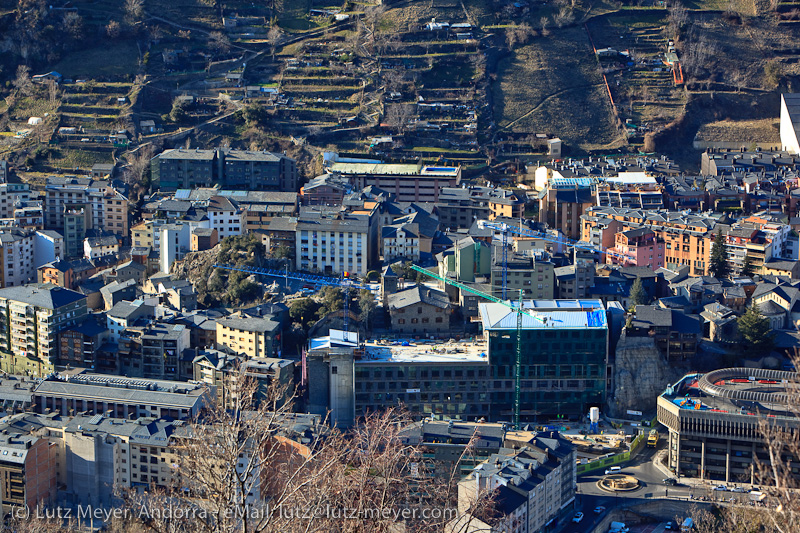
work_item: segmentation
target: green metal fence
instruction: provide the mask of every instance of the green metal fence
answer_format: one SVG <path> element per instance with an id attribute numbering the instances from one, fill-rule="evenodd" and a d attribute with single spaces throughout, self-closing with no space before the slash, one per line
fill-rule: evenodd
<path id="1" fill-rule="evenodd" d="M 647 435 L 641 432 L 631 443 L 629 451 L 613 455 L 602 459 L 598 459 L 585 464 L 578 465 L 576 471 L 577 475 L 581 475 L 593 471 L 610 467 L 627 461 L 646 443 Z"/>

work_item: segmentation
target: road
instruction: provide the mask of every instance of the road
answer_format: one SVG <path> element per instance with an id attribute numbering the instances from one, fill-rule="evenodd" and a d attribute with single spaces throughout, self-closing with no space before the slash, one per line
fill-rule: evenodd
<path id="1" fill-rule="evenodd" d="M 562 530 L 563 533 L 581 533 L 592 530 L 611 509 L 635 504 L 651 499 L 666 498 L 689 499 L 702 496 L 714 500 L 728 500 L 734 497 L 737 501 L 748 502 L 748 494 L 712 490 L 713 485 L 696 483 L 686 484 L 681 483 L 677 486 L 667 486 L 663 480 L 667 477 L 654 463 L 654 458 L 658 450 L 645 448 L 631 461 L 623 464 L 620 473 L 634 476 L 642 485 L 636 490 L 611 494 L 599 488 L 596 483 L 605 476 L 604 471 L 600 470 L 578 477 L 577 482 L 578 488 L 575 510 L 583 513 L 585 518 L 579 523 L 567 523 Z M 595 513 L 594 509 L 599 506 L 606 507 L 602 513 Z M 672 517 L 663 517 L 668 520 Z"/>

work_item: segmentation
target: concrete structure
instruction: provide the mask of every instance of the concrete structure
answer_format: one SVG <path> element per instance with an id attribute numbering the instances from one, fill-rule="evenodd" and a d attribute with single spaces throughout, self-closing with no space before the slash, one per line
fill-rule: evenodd
<path id="1" fill-rule="evenodd" d="M 159 241 L 160 263 L 160 269 L 161 273 L 170 274 L 173 262 L 182 260 L 185 255 L 190 251 L 191 245 L 191 227 L 187 224 L 169 224 L 160 227 L 159 230 L 160 237 Z"/>
<path id="2" fill-rule="evenodd" d="M 565 237 L 575 240 L 580 240 L 581 229 L 580 220 L 584 212 L 594 204 L 593 192 L 590 180 L 583 180 L 563 178 L 559 172 L 542 166 L 536 169 L 536 177 L 537 189 L 541 182 L 541 191 L 539 195 L 539 216 L 538 221 L 550 228 L 561 232 Z"/>
<path id="3" fill-rule="evenodd" d="M 702 338 L 702 329 L 699 318 L 695 315 L 690 315 L 679 309 L 662 308 L 655 305 L 637 305 L 635 309 L 636 316 L 631 321 L 627 329 L 627 334 L 632 337 L 642 336 L 654 339 L 657 347 L 663 356 L 668 360 L 685 360 L 694 358 L 697 354 L 698 344 Z"/>
<path id="4" fill-rule="evenodd" d="M 202 228 L 195 228 L 191 234 L 190 251 L 194 252 L 208 250 L 214 247 L 219 241 L 218 234 L 216 229 Z"/>
<path id="5" fill-rule="evenodd" d="M 477 277 L 489 277 L 491 272 L 492 249 L 486 242 L 467 237 L 456 242 L 452 248 L 436 255 L 439 269 L 438 274 L 443 277 L 448 277 L 463 282 L 475 282 Z"/>
<path id="6" fill-rule="evenodd" d="M 6 429 L 0 437 L 0 495 L 3 513 L 10 513 L 15 507 L 24 510 L 34 509 L 55 503 L 57 492 L 57 459 L 56 448 L 46 438 L 14 432 L 10 434 Z"/>
<path id="7" fill-rule="evenodd" d="M 38 230 L 34 235 L 34 256 L 33 260 L 34 264 L 37 268 L 40 266 L 50 262 L 56 261 L 65 257 L 65 245 L 63 236 L 57 232 L 52 230 Z"/>
<path id="8" fill-rule="evenodd" d="M 0 218 L 6 219 L 13 218 L 15 207 L 18 203 L 31 201 L 31 193 L 29 184 L 25 183 L 8 183 L 0 178 Z"/>
<path id="9" fill-rule="evenodd" d="M 131 327 L 140 319 L 152 319 L 155 317 L 154 310 L 154 306 L 146 304 L 140 299 L 130 301 L 122 301 L 115 304 L 111 309 L 106 312 L 106 324 L 111 336 L 111 340 L 118 341 L 120 337 L 127 328 Z"/>
<path id="10" fill-rule="evenodd" d="M 668 388 L 657 400 L 657 420 L 669 430 L 667 466 L 677 475 L 712 480 L 773 485 L 772 475 L 761 477 L 756 464 L 757 460 L 767 464 L 771 460 L 760 424 L 766 420 L 784 430 L 796 432 L 800 424 L 789 402 L 793 402 L 794 392 L 786 390 L 780 381 L 787 380 L 791 383 L 797 380 L 797 373 L 760 369 L 738 368 L 725 368 L 705 374 L 689 374 Z M 800 458 L 787 456 L 787 473 L 796 479 Z"/>
<path id="11" fill-rule="evenodd" d="M 382 228 L 381 233 L 383 256 L 383 262 L 389 263 L 399 259 L 402 259 L 414 262 L 418 262 L 420 258 L 420 243 L 419 224 L 405 223 L 395 225 L 385 226 Z"/>
<path id="12" fill-rule="evenodd" d="M 208 204 L 207 211 L 211 230 L 215 229 L 220 240 L 230 236 L 240 235 L 245 232 L 245 213 L 236 202 L 222 196 L 215 196 L 210 199 Z"/>
<path id="13" fill-rule="evenodd" d="M 58 358 L 57 333 L 65 328 L 75 326 L 84 320 L 88 314 L 86 297 L 79 293 L 53 285 L 43 284 L 0 289 L 0 356 L 2 360 L 0 366 L 4 372 L 43 377 L 53 372 Z"/>
<path id="14" fill-rule="evenodd" d="M 37 281 L 40 283 L 48 283 L 69 289 L 73 289 L 75 283 L 74 274 L 72 266 L 68 261 L 57 260 L 52 262 L 44 264 L 37 269 Z"/>
<path id="15" fill-rule="evenodd" d="M 83 248 L 84 256 L 90 260 L 98 259 L 108 255 L 114 255 L 119 251 L 120 245 L 118 238 L 114 235 L 100 235 L 98 236 L 92 236 L 84 238 Z"/>

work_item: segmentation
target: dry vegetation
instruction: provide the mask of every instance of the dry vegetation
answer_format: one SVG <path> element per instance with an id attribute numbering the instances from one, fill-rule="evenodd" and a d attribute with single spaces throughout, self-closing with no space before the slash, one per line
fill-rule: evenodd
<path id="1" fill-rule="evenodd" d="M 556 31 L 549 37 L 536 38 L 530 44 L 516 48 L 511 56 L 501 61 L 498 70 L 498 82 L 494 85 L 495 115 L 498 126 L 518 131 L 541 133 L 550 132 L 561 137 L 568 143 L 587 149 L 597 148 L 618 142 L 619 138 L 613 119 L 609 101 L 591 46 L 582 27 L 572 27 Z"/>

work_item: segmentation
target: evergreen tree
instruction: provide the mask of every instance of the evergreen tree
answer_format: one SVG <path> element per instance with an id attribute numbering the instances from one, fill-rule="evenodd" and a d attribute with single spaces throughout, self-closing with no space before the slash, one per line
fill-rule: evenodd
<path id="1" fill-rule="evenodd" d="M 727 261 L 727 256 L 723 237 L 721 231 L 717 233 L 712 246 L 709 269 L 711 275 L 717 278 L 724 278 L 728 276 L 729 271 Z"/>
<path id="2" fill-rule="evenodd" d="M 637 305 L 643 305 L 649 303 L 649 297 L 643 286 L 642 279 L 637 277 L 632 286 L 630 292 L 629 297 L 630 305 L 635 307 Z"/>
<path id="3" fill-rule="evenodd" d="M 749 255 L 745 255 L 743 266 L 740 275 L 747 277 L 752 277 L 754 270 L 751 260 Z"/>
<path id="4" fill-rule="evenodd" d="M 761 316 L 758 304 L 754 302 L 738 320 L 737 324 L 739 332 L 742 337 L 745 350 L 749 353 L 760 355 L 768 353 L 772 348 L 774 344 L 774 334 L 771 329 L 769 322 L 765 317 Z"/>

